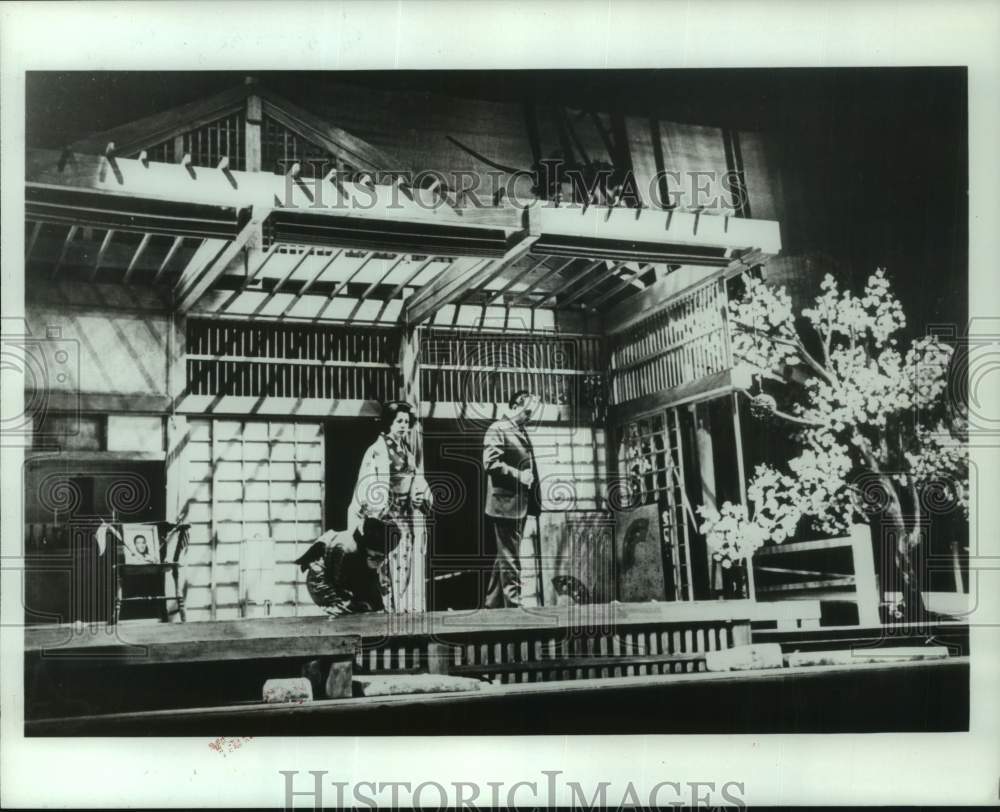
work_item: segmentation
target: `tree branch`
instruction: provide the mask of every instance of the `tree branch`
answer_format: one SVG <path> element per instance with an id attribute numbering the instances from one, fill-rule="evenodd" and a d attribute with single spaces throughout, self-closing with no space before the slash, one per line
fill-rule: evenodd
<path id="1" fill-rule="evenodd" d="M 768 411 L 773 415 L 792 423 L 795 424 L 813 428 L 824 428 L 827 424 L 822 422 L 805 419 L 771 407 Z M 752 401 L 756 398 L 744 388 L 738 388 L 737 391 L 745 396 Z"/>

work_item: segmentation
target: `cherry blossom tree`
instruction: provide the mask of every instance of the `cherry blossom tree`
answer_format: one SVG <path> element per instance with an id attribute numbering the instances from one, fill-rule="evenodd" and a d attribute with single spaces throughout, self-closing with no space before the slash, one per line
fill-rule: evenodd
<path id="1" fill-rule="evenodd" d="M 895 588 L 902 593 L 908 617 L 924 614 L 916 555 L 921 539 L 921 518 L 928 513 L 958 506 L 968 514 L 965 412 L 948 393 L 951 347 L 934 337 L 922 337 L 901 346 L 906 317 L 881 268 L 870 276 L 860 296 L 840 288 L 832 275 L 826 275 L 813 307 L 803 308 L 797 319 L 788 292 L 745 275 L 743 295 L 729 302 L 734 363 L 750 366 L 755 384 L 745 392 L 757 417 L 787 424 L 800 451 L 781 469 L 765 463 L 756 467 L 747 486 L 747 504 L 724 503 L 719 510 L 701 507 L 702 527 L 714 556 L 724 567 L 743 561 L 764 543 L 781 543 L 806 527 L 830 536 L 844 534 L 856 521 L 875 523 L 895 562 Z"/>

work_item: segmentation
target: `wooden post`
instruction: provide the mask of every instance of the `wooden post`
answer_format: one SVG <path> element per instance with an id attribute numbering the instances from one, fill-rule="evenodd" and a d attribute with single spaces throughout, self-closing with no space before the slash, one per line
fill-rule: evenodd
<path id="1" fill-rule="evenodd" d="M 189 489 L 187 463 L 188 459 L 189 429 L 187 416 L 174 413 L 175 406 L 183 398 L 186 388 L 186 319 L 182 316 L 173 316 L 170 321 L 165 351 L 166 355 L 166 383 L 171 412 L 166 416 L 165 439 L 165 467 L 166 507 L 164 520 L 183 524 L 186 517 Z M 164 595 L 183 595 L 185 575 L 182 568 L 176 575 L 171 571 L 164 572 Z M 167 601 L 167 619 L 175 622 L 183 619 L 183 607 L 180 600 Z M 176 604 L 176 611 L 171 611 L 171 603 Z"/>
<path id="2" fill-rule="evenodd" d="M 735 445 L 735 451 L 741 503 L 747 505 L 746 476 L 743 453 L 743 447 L 738 395 L 734 392 L 731 396 Z M 755 579 L 753 569 L 753 554 L 751 553 L 747 558 L 745 565 L 748 599 L 756 601 Z"/>
<path id="3" fill-rule="evenodd" d="M 262 172 L 262 101 L 260 95 L 252 94 L 247 97 L 247 102 L 245 122 L 245 153 L 246 161 L 245 172 Z"/>
<path id="4" fill-rule="evenodd" d="M 696 448 L 701 486 L 703 504 L 712 509 L 717 509 L 717 495 L 715 489 L 716 478 L 714 469 L 713 444 L 710 427 L 707 422 L 704 404 L 694 403 L 688 407 L 694 419 Z M 709 575 L 709 589 L 717 593 L 722 587 L 720 568 L 713 567 L 710 550 L 706 549 L 706 564 Z"/>
<path id="5" fill-rule="evenodd" d="M 868 525 L 852 525 L 850 534 L 854 568 L 856 597 L 860 626 L 878 626 L 880 622 L 879 612 L 880 596 L 877 575 L 876 577 L 871 537 L 871 531 Z"/>
<path id="6" fill-rule="evenodd" d="M 411 440 L 413 447 L 417 477 L 423 477 L 423 436 L 421 418 L 421 378 L 420 353 L 421 331 L 418 327 L 404 328 L 401 338 L 399 361 L 401 377 L 400 398 L 412 406 L 415 419 Z M 415 612 L 425 612 L 427 608 L 426 586 L 427 582 L 428 535 L 424 515 L 415 510 L 413 525 L 413 559 L 411 563 L 410 590 L 411 600 L 406 601 L 408 610 Z"/>

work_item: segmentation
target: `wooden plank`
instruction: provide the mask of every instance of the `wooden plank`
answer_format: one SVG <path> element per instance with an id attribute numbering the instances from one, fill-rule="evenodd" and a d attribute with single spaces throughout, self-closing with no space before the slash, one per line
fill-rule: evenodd
<path id="1" fill-rule="evenodd" d="M 78 629 L 71 625 L 31 627 L 25 630 L 25 651 L 36 653 L 43 649 L 57 649 L 68 652 L 113 644 L 129 646 L 180 641 L 259 637 L 293 637 L 332 634 L 356 635 L 367 640 L 392 639 L 411 636 L 410 628 L 421 628 L 452 643 L 465 636 L 472 640 L 508 631 L 546 632 L 555 640 L 567 629 L 576 628 L 580 606 L 537 608 L 528 613 L 516 608 L 484 611 L 414 613 L 413 624 L 399 629 L 387 628 L 383 613 L 369 613 L 341 616 L 333 623 L 325 616 L 289 618 L 250 618 L 233 621 L 211 621 L 119 627 L 117 632 L 100 625 Z M 742 623 L 819 616 L 818 601 L 797 601 L 773 603 L 757 603 L 745 600 L 669 603 L 595 604 L 591 607 L 617 629 L 668 624 L 680 627 L 725 622 Z"/>

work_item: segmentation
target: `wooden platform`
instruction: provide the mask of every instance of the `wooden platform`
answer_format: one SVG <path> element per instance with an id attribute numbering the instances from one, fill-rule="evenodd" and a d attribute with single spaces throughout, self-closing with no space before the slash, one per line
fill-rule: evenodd
<path id="1" fill-rule="evenodd" d="M 529 631 L 564 633 L 597 628 L 608 630 L 657 625 L 739 624 L 775 624 L 780 629 L 807 628 L 819 619 L 819 602 L 758 603 L 746 600 L 724 601 L 720 600 L 666 603 L 619 603 L 553 607 L 476 610 L 465 612 L 432 612 L 397 616 L 379 613 L 350 615 L 332 619 L 325 616 L 268 618 L 164 624 L 106 626 L 102 624 L 82 626 L 67 625 L 26 627 L 25 633 L 25 656 L 81 657 L 138 656 L 140 646 L 161 656 L 174 647 L 180 662 L 201 652 L 226 660 L 227 649 L 243 649 L 255 641 L 268 640 L 278 647 L 326 646 L 329 638 L 357 638 L 363 646 L 407 638 L 423 638 L 431 636 L 462 636 Z"/>

